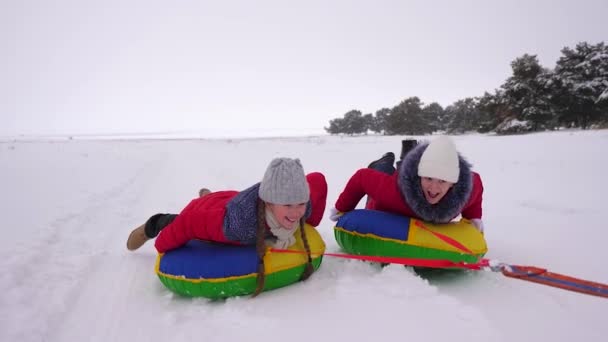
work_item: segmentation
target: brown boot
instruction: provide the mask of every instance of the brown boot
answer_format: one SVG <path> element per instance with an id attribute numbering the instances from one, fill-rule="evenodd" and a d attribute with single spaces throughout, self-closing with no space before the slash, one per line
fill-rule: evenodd
<path id="1" fill-rule="evenodd" d="M 139 248 L 149 239 L 145 234 L 145 224 L 143 224 L 132 231 L 129 236 L 127 242 L 127 249 L 131 251 L 133 251 Z"/>
<path id="2" fill-rule="evenodd" d="M 211 193 L 211 191 L 209 189 L 205 188 L 201 188 L 199 191 L 199 197 L 203 197 Z"/>

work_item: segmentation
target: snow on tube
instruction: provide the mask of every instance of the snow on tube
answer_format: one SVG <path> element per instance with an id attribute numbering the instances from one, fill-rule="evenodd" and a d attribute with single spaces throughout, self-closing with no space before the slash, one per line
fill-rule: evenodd
<path id="1" fill-rule="evenodd" d="M 408 217 L 375 210 L 360 209 L 348 212 L 341 216 L 334 227 L 334 234 L 337 242 L 342 249 L 351 254 L 428 259 L 436 259 L 449 260 L 455 262 L 465 262 L 474 263 L 487 252 L 487 246 L 484 236 L 466 219 L 445 224 L 432 224 Z"/>
<path id="2" fill-rule="evenodd" d="M 217 299 L 251 294 L 255 291 L 257 284 L 256 280 L 258 261 L 255 246 L 244 246 L 230 245 L 198 240 L 192 240 L 180 248 L 159 254 L 156 261 L 155 270 L 161 282 L 170 290 L 178 294 L 189 297 L 202 297 Z M 266 277 L 264 291 L 283 287 L 299 281 L 304 270 L 307 259 L 306 253 L 271 253 L 269 249 L 264 258 Z M 314 269 L 319 269 L 325 249 L 325 243 L 315 228 L 306 223 L 305 230 L 311 251 Z M 296 243 L 287 249 L 291 250 L 305 251 L 300 232 L 295 231 Z"/>

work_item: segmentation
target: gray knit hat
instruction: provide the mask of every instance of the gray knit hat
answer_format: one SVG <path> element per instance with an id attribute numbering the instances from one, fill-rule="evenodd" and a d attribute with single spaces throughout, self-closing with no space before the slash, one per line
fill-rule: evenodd
<path id="1" fill-rule="evenodd" d="M 259 197 L 264 201 L 268 203 L 279 204 L 283 205 L 304 203 L 308 202 L 310 193 L 309 187 L 305 176 L 304 171 L 299 159 L 283 158 L 275 158 L 270 163 L 265 173 L 259 189 Z"/>

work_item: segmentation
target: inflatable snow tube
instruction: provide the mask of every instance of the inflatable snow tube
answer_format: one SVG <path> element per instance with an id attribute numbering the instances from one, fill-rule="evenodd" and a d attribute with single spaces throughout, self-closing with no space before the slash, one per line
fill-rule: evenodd
<path id="1" fill-rule="evenodd" d="M 449 260 L 455 262 L 465 262 L 472 263 L 477 262 L 487 251 L 487 246 L 484 236 L 467 220 L 463 219 L 458 222 L 453 222 L 445 224 L 431 224 L 412 218 L 374 210 L 361 209 L 346 213 L 339 218 L 334 229 L 334 234 L 337 242 L 342 249 L 352 254 L 412 258 Z"/>
<path id="2" fill-rule="evenodd" d="M 170 290 L 178 294 L 189 297 L 204 297 L 212 299 L 217 299 L 252 294 L 256 288 L 256 283 L 258 261 L 255 246 L 243 246 L 229 245 L 197 240 L 192 240 L 182 247 L 157 255 L 155 270 L 161 282 Z M 305 253 L 272 253 L 269 249 L 264 258 L 266 279 L 264 291 L 283 287 L 299 281 L 304 270 L 307 259 L 300 232 L 295 231 L 296 243 L 288 249 Z M 315 228 L 306 224 L 304 228 L 311 251 L 314 269 L 319 269 L 325 250 L 325 243 Z"/>

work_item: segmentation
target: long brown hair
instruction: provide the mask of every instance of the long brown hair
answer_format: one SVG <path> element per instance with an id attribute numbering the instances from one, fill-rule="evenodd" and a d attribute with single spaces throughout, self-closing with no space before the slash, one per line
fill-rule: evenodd
<path id="1" fill-rule="evenodd" d="M 265 284 L 265 276 L 264 257 L 266 250 L 266 246 L 265 242 L 266 232 L 265 207 L 265 202 L 261 200 L 258 200 L 257 217 L 256 246 L 256 251 L 258 259 L 257 276 L 256 280 L 257 282 L 257 287 L 251 297 L 255 297 L 263 291 Z M 307 280 L 314 271 L 310 247 L 304 227 L 305 222 L 303 217 L 300 220 L 300 230 L 301 236 L 307 255 L 308 260 L 304 270 L 301 276 L 300 280 Z"/>

